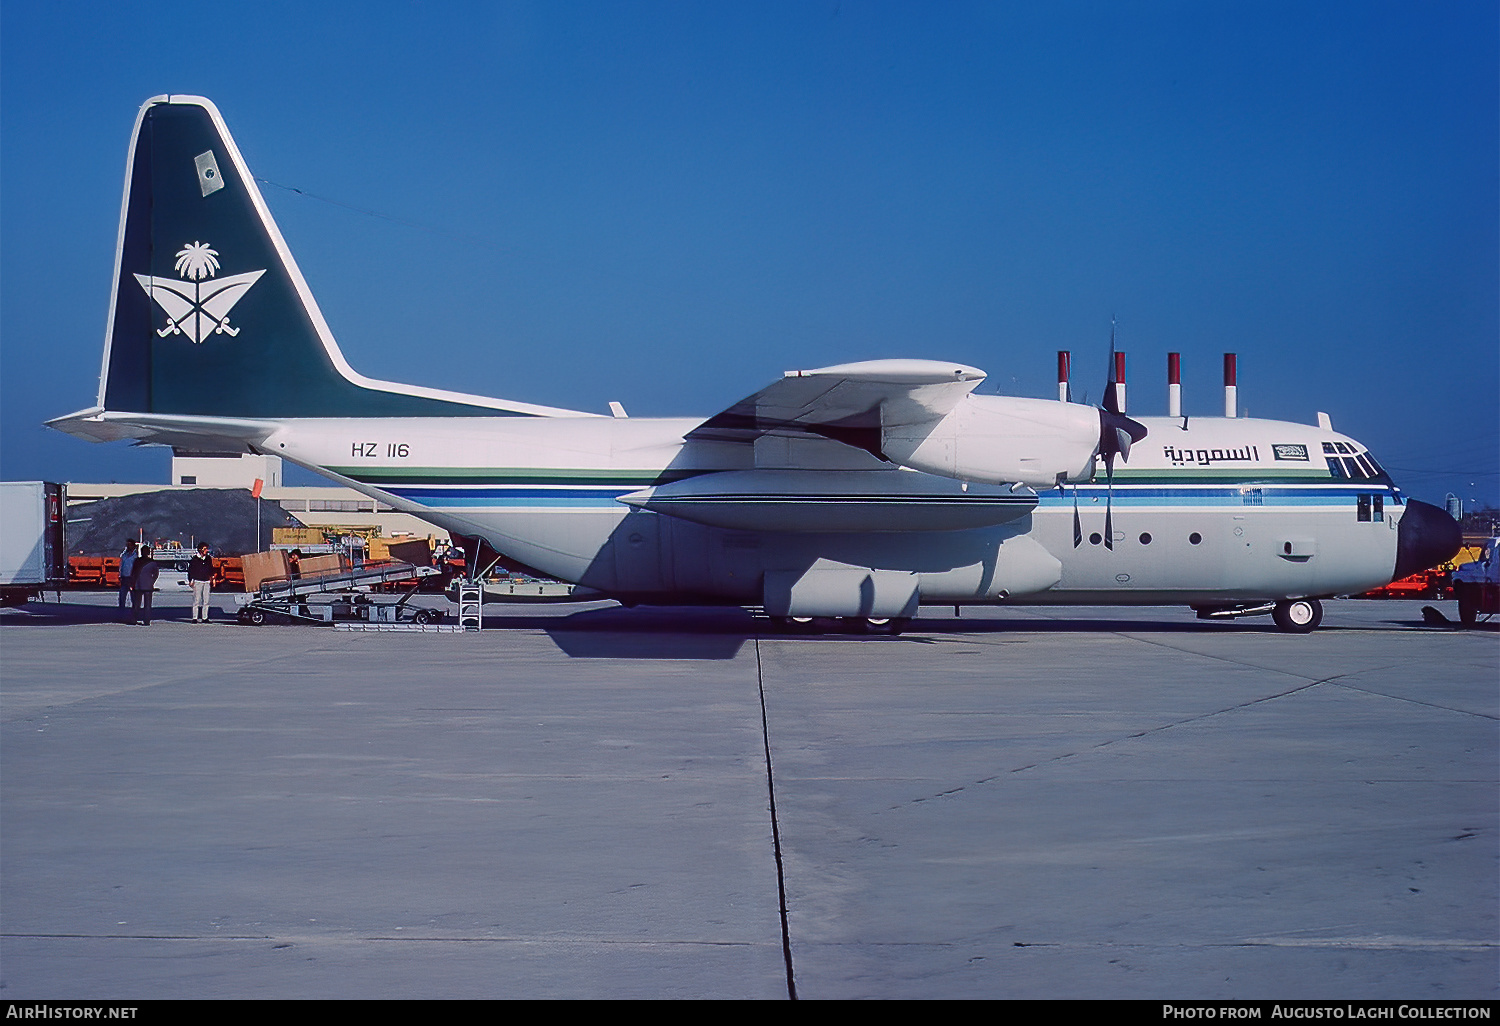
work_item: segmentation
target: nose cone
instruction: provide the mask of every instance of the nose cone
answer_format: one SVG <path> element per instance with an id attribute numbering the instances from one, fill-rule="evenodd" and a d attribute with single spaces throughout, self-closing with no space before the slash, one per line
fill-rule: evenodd
<path id="1" fill-rule="evenodd" d="M 1398 525 L 1397 552 L 1392 579 L 1400 579 L 1447 561 L 1458 552 L 1462 544 L 1462 535 L 1458 524 L 1444 509 L 1416 500 L 1407 500 L 1405 511 Z"/>

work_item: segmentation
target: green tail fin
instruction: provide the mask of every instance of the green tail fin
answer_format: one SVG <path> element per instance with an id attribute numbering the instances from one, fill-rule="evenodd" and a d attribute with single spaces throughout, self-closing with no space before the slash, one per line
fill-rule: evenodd
<path id="1" fill-rule="evenodd" d="M 367 379 L 355 373 L 343 358 L 248 169 L 214 105 L 199 96 L 159 96 L 145 102 L 138 118 L 131 146 L 99 405 L 109 411 L 250 418 L 516 415 L 567 412 Z"/>

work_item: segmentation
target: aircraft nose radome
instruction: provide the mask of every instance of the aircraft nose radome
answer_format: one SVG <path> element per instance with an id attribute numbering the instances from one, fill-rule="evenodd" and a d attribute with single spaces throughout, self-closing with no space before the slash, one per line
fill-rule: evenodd
<path id="1" fill-rule="evenodd" d="M 1393 579 L 1400 579 L 1447 561 L 1458 552 L 1462 544 L 1462 535 L 1459 525 L 1444 509 L 1416 500 L 1407 500 L 1405 511 L 1398 525 L 1397 551 Z"/>

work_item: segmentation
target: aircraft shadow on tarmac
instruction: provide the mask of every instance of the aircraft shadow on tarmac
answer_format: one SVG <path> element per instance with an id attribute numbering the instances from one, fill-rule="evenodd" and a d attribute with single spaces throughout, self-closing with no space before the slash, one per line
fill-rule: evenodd
<path id="1" fill-rule="evenodd" d="M 1267 617 L 1214 622 L 1194 619 L 1187 611 L 1171 608 L 1149 618 L 1021 614 L 995 616 L 990 610 L 967 617 L 925 615 L 898 636 L 858 636 L 833 630 L 823 633 L 791 634 L 780 632 L 766 619 L 737 608 L 673 607 L 594 607 L 560 615 L 558 610 L 544 615 L 510 605 L 483 613 L 485 631 L 529 630 L 544 632 L 564 654 L 576 658 L 720 660 L 734 659 L 746 643 L 762 637 L 805 644 L 937 644 L 952 636 L 1115 633 L 1144 634 L 1276 633 Z M 0 609 L 0 625 L 10 627 L 118 626 L 122 615 L 114 605 L 62 602 L 30 603 L 22 607 Z M 1344 626 L 1326 623 L 1318 633 L 1376 630 L 1455 630 L 1458 623 L 1424 622 L 1419 611 L 1406 612 L 1374 623 Z M 240 628 L 218 602 L 213 613 L 220 626 L 261 631 L 329 629 L 303 625 Z M 189 609 L 174 606 L 155 610 L 154 623 L 160 626 L 187 622 Z M 1500 633 L 1500 620 L 1473 625 L 1470 630 Z"/>
<path id="2" fill-rule="evenodd" d="M 1268 618 L 1215 621 L 1197 620 L 1177 609 L 1165 610 L 1162 619 L 1121 619 L 1103 617 L 1045 618 L 1035 616 L 923 617 L 898 636 L 857 636 L 839 632 L 788 634 L 777 630 L 767 620 L 738 609 L 608 607 L 580 611 L 560 618 L 502 614 L 486 617 L 486 630 L 529 629 L 545 631 L 563 653 L 576 658 L 642 659 L 733 659 L 746 641 L 764 638 L 804 643 L 937 644 L 952 636 L 995 635 L 1039 633 L 1118 633 L 1141 634 L 1278 633 Z M 1375 625 L 1323 625 L 1324 632 L 1453 629 L 1425 624 L 1421 619 L 1390 619 Z M 1500 623 L 1476 625 L 1473 629 L 1500 631 Z"/>

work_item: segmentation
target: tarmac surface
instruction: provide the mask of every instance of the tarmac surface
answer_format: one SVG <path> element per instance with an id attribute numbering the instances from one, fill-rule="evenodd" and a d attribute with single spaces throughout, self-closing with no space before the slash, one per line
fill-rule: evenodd
<path id="1" fill-rule="evenodd" d="M 63 595 L 67 601 L 0 613 L 0 995 L 7 999 L 315 998 L 788 998 L 810 998 L 1493 999 L 1499 996 L 1500 631 L 1424 628 L 1420 602 L 1331 601 L 1322 630 L 1304 637 L 1274 633 L 1267 617 L 1208 624 L 1179 609 L 930 609 L 901 637 L 781 636 L 740 610 L 621 609 L 612 605 L 487 606 L 483 633 L 413 633 L 234 625 L 227 596 L 214 596 L 220 624 L 187 623 L 187 595 L 163 594 L 151 628 L 114 623 L 113 595 Z"/>

